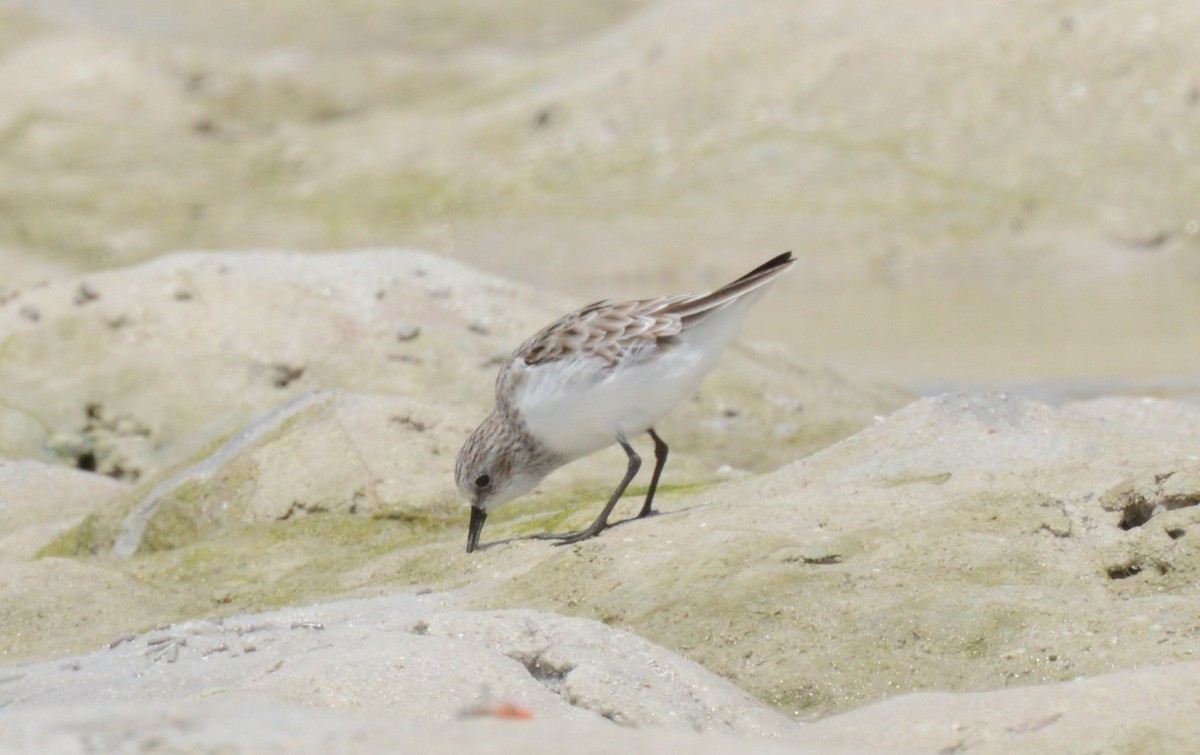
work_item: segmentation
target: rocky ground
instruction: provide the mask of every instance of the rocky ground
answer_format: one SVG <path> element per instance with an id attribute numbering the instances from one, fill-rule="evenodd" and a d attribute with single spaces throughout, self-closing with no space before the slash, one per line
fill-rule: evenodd
<path id="1" fill-rule="evenodd" d="M 595 540 L 564 548 L 520 536 L 589 522 L 623 464 L 617 453 L 600 454 L 552 476 L 535 495 L 496 512 L 478 553 L 465 554 L 465 513 L 451 482 L 456 448 L 485 410 L 497 355 L 548 314 L 520 287 L 427 254 L 382 250 L 340 255 L 188 254 L 50 283 L 3 304 L 4 455 L 5 522 L 0 583 L 4 668 L 0 697 L 14 725 L 5 744 L 27 748 L 103 735 L 125 744 L 151 737 L 187 742 L 292 743 L 310 729 L 270 734 L 264 722 L 305 716 L 292 705 L 404 715 L 404 726 L 433 743 L 472 746 L 481 724 L 432 725 L 477 715 L 522 718 L 514 747 L 553 742 L 557 725 L 681 730 L 714 750 L 732 738 L 771 750 L 763 735 L 817 750 L 1028 746 L 1055 749 L 1110 742 L 1173 744 L 1195 734 L 1186 706 L 1155 708 L 1147 723 L 1128 720 L 1125 690 L 1174 684 L 1187 701 L 1200 639 L 1194 614 L 1200 554 L 1192 545 L 1200 511 L 1200 408 L 1186 401 L 1107 397 L 1056 408 L 1007 394 L 947 394 L 920 400 L 798 364 L 778 352 L 743 345 L 661 431 L 675 446 L 656 517 L 620 525 Z M 329 737 L 362 736 L 382 747 L 393 738 L 370 714 L 323 718 Z M 263 705 L 266 717 L 244 720 L 220 698 Z M 663 732 L 639 741 L 648 752 L 674 737 Z"/>
<path id="2" fill-rule="evenodd" d="M 250 16 L 239 3 L 0 2 L 0 507 L 0 750 L 413 751 L 1189 752 L 1200 735 L 1200 594 L 1200 371 L 1195 152 L 1200 79 L 1193 52 L 1200 14 L 1175 2 L 1071 6 L 1059 3 L 707 2 L 520 3 L 500 13 L 478 4 L 265 2 Z M 653 516 L 562 549 L 524 536 L 589 523 L 625 465 L 618 449 L 572 464 L 490 518 L 481 551 L 465 554 L 466 512 L 451 481 L 457 447 L 487 411 L 497 364 L 524 337 L 564 311 L 598 297 L 655 295 L 711 287 L 788 248 L 800 262 L 763 300 L 719 369 L 658 428 L 673 450 Z"/>

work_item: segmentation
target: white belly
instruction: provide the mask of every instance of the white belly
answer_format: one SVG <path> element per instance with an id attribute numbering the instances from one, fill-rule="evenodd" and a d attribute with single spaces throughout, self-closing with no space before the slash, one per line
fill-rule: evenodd
<path id="1" fill-rule="evenodd" d="M 705 376 L 716 365 L 722 349 L 704 348 L 684 342 L 652 358 L 632 361 L 630 365 L 599 373 L 596 363 L 581 359 L 556 362 L 527 368 L 527 377 L 516 403 L 532 433 L 551 450 L 571 461 L 616 443 L 618 437 L 631 438 L 649 429 L 676 405 L 693 395 Z"/>
<path id="2" fill-rule="evenodd" d="M 629 439 L 649 429 L 671 409 L 694 394 L 706 375 L 716 366 L 726 346 L 735 338 L 750 304 L 762 293 L 760 289 L 730 305 L 712 318 L 684 330 L 673 345 L 652 355 L 629 353 L 619 366 L 608 370 L 602 361 L 591 359 L 562 360 L 529 367 L 520 362 L 509 367 L 524 372 L 512 402 L 522 414 L 531 432 L 546 446 L 569 461 L 585 456 L 615 443 L 620 436 Z"/>

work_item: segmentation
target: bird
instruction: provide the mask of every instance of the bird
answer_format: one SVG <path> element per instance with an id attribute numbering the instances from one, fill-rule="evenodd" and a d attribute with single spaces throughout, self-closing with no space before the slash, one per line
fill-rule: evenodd
<path id="1" fill-rule="evenodd" d="M 463 444 L 455 464 L 455 483 L 470 505 L 467 554 L 477 549 L 486 518 L 492 510 L 533 490 L 547 475 L 566 464 L 615 444 L 624 449 L 628 462 L 624 476 L 593 523 L 580 531 L 538 534 L 534 538 L 558 540 L 560 545 L 594 538 L 609 526 L 608 517 L 642 464 L 629 440 L 646 432 L 654 443 L 655 466 L 638 519 L 649 516 L 669 449 L 654 428 L 658 421 L 679 403 L 693 395 L 738 332 L 750 306 L 796 261 L 790 252 L 779 255 L 713 292 L 628 301 L 601 300 L 563 316 L 522 343 L 502 366 L 495 380 L 495 407 Z"/>

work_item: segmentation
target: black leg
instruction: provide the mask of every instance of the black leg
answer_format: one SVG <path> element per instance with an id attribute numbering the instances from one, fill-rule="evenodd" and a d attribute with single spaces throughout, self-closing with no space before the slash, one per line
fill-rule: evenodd
<path id="1" fill-rule="evenodd" d="M 652 513 L 652 503 L 669 450 L 667 445 L 656 433 L 652 427 L 648 432 L 655 444 L 655 454 L 656 464 L 642 509 L 637 518 L 646 517 Z"/>
<path id="2" fill-rule="evenodd" d="M 561 534 L 554 534 L 548 533 L 536 536 L 537 539 L 551 539 L 560 540 L 560 544 L 566 544 L 578 542 L 596 536 L 608 526 L 608 517 L 625 490 L 637 473 L 641 464 L 641 459 L 629 443 L 623 438 L 618 438 L 618 442 L 625 451 L 628 457 L 628 464 L 627 471 L 623 479 L 615 490 L 599 516 L 589 527 L 581 531 Z"/>

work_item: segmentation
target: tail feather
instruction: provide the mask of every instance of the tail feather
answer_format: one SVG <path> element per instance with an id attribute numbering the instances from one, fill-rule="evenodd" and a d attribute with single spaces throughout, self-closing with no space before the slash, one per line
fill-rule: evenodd
<path id="1" fill-rule="evenodd" d="M 710 293 L 681 300 L 666 308 L 665 312 L 680 318 L 682 327 L 686 329 L 707 319 L 738 299 L 772 281 L 776 277 L 789 268 L 794 262 L 791 251 L 777 256 L 730 283 Z"/>

